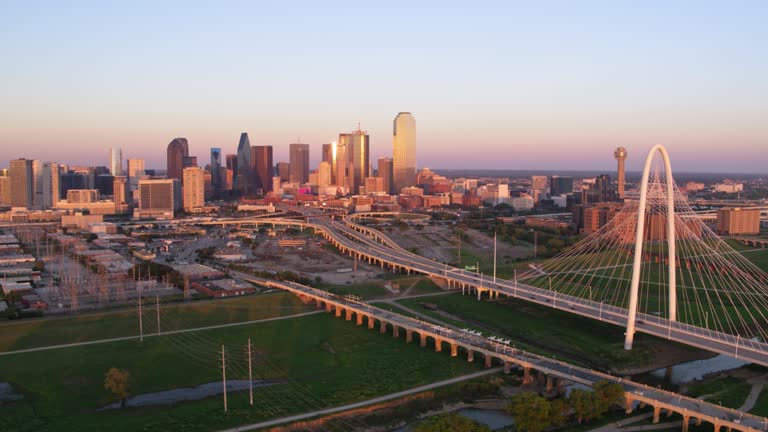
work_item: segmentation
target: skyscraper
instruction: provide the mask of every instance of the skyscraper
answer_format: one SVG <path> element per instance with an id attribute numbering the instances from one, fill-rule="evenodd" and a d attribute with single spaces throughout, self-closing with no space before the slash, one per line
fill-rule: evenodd
<path id="1" fill-rule="evenodd" d="M 272 181 L 274 168 L 273 163 L 273 150 L 272 146 L 253 146 L 251 158 L 255 192 L 260 190 L 262 194 L 265 194 L 272 190 Z"/>
<path id="2" fill-rule="evenodd" d="M 326 144 L 322 144 L 322 157 L 321 161 L 326 162 L 328 162 L 332 164 L 333 156 L 333 143 L 328 143 Z"/>
<path id="3" fill-rule="evenodd" d="M 119 176 L 123 175 L 122 164 L 122 152 L 120 148 L 114 149 L 116 148 L 110 148 L 110 173 L 114 176 Z"/>
<path id="4" fill-rule="evenodd" d="M 573 177 L 567 176 L 550 176 L 550 195 L 553 196 L 568 194 L 573 192 Z"/>
<path id="5" fill-rule="evenodd" d="M 617 194 L 619 199 L 624 199 L 625 195 L 625 161 L 627 156 L 627 152 L 624 147 L 620 147 L 615 150 L 614 155 L 618 163 L 618 177 Z"/>
<path id="6" fill-rule="evenodd" d="M 531 176 L 531 194 L 533 198 L 534 202 L 539 202 L 541 199 L 546 198 L 547 180 L 547 176 Z"/>
<path id="7" fill-rule="evenodd" d="M 43 210 L 43 165 L 41 161 L 37 160 L 32 160 L 33 180 L 33 201 L 32 208 L 39 210 Z"/>
<path id="8" fill-rule="evenodd" d="M 128 181 L 131 191 L 137 190 L 139 181 L 145 174 L 145 164 L 143 159 L 127 159 L 127 165 Z"/>
<path id="9" fill-rule="evenodd" d="M 113 176 L 113 199 L 115 207 L 115 214 L 123 214 L 127 213 L 129 206 L 128 207 L 129 193 L 129 184 L 128 179 L 124 176 Z"/>
<path id="10" fill-rule="evenodd" d="M 204 193 L 205 189 L 205 172 L 202 168 L 196 167 L 189 167 L 184 169 L 183 176 L 183 206 L 185 211 L 190 212 L 195 209 L 204 207 L 205 203 Z"/>
<path id="11" fill-rule="evenodd" d="M 369 136 L 365 131 L 359 129 L 350 133 L 339 135 L 339 144 L 346 148 L 346 157 L 345 161 L 348 166 L 346 174 L 346 186 L 352 194 L 358 194 L 360 191 L 360 187 L 364 185 L 364 179 L 370 176 Z"/>
<path id="12" fill-rule="evenodd" d="M 221 148 L 211 148 L 210 163 L 210 170 L 212 187 L 214 194 L 218 194 L 221 190 L 222 177 L 221 168 Z"/>
<path id="13" fill-rule="evenodd" d="M 342 161 L 346 161 L 347 156 L 346 145 L 335 142 L 331 142 L 331 183 L 343 187 L 346 185 L 347 171 L 348 165 Z"/>
<path id="14" fill-rule="evenodd" d="M 169 144 L 167 148 L 167 177 L 182 180 L 184 162 L 184 158 L 189 155 L 188 142 L 186 138 L 174 138 Z"/>
<path id="15" fill-rule="evenodd" d="M 290 163 L 282 161 L 277 163 L 277 171 L 276 175 L 279 176 L 282 182 L 290 182 Z"/>
<path id="16" fill-rule="evenodd" d="M 22 207 L 31 209 L 33 204 L 34 191 L 33 168 L 32 169 L 33 161 L 26 159 L 10 160 L 10 168 L 11 186 L 10 191 L 12 207 Z"/>
<path id="17" fill-rule="evenodd" d="M 330 162 L 326 161 L 321 161 L 318 167 L 317 174 L 317 185 L 320 187 L 328 187 L 331 183 L 331 166 Z"/>
<path id="18" fill-rule="evenodd" d="M 0 169 L 0 205 L 11 205 L 11 181 L 8 169 Z"/>
<path id="19" fill-rule="evenodd" d="M 42 164 L 42 203 L 39 209 L 46 210 L 56 206 L 60 198 L 60 169 L 58 163 L 50 162 L 46 162 Z"/>
<path id="20" fill-rule="evenodd" d="M 309 145 L 307 144 L 293 143 L 295 144 L 290 144 L 290 182 L 303 184 L 309 181 Z"/>
<path id="21" fill-rule="evenodd" d="M 237 154 L 227 154 L 226 157 L 226 169 L 231 171 L 232 173 L 233 179 L 237 177 L 238 168 L 237 164 Z"/>
<path id="22" fill-rule="evenodd" d="M 384 191 L 388 194 L 392 194 L 393 192 L 392 188 L 393 184 L 393 159 L 386 157 L 381 157 L 378 159 L 377 172 L 378 170 L 377 177 L 383 178 L 384 184 Z"/>
<path id="23" fill-rule="evenodd" d="M 393 121 L 393 174 L 394 192 L 397 193 L 403 188 L 416 185 L 416 127 L 415 120 L 412 114 L 408 112 L 400 112 Z"/>
<path id="24" fill-rule="evenodd" d="M 237 149 L 237 166 L 235 182 L 235 188 L 243 194 L 248 193 L 248 183 L 250 178 L 251 156 L 250 144 L 247 132 L 242 132 Z"/>

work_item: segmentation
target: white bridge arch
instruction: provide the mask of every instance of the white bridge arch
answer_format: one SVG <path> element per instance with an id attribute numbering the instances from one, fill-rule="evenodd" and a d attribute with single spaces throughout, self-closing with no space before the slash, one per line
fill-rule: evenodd
<path id="1" fill-rule="evenodd" d="M 643 169 L 640 190 L 638 217 L 636 231 L 630 292 L 630 297 L 624 347 L 629 351 L 632 347 L 633 343 L 638 305 L 639 285 L 640 281 L 643 244 L 645 237 L 645 221 L 647 202 L 648 186 L 650 171 L 653 159 L 656 153 L 660 154 L 664 164 L 666 182 L 667 214 L 668 267 L 669 295 L 669 321 L 676 321 L 677 302 L 676 295 L 676 282 L 675 213 L 674 184 L 669 156 L 665 148 L 661 145 L 656 145 L 648 152 Z"/>

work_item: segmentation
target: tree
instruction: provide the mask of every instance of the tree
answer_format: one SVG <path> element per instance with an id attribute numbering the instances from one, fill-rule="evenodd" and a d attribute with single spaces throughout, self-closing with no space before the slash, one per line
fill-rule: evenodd
<path id="1" fill-rule="evenodd" d="M 540 432 L 551 425 L 551 406 L 546 399 L 533 392 L 525 392 L 513 396 L 507 406 L 507 412 L 514 417 L 517 431 Z"/>
<path id="2" fill-rule="evenodd" d="M 105 376 L 104 384 L 104 388 L 109 391 L 115 396 L 120 399 L 121 407 L 125 407 L 126 399 L 128 395 L 128 390 L 130 375 L 126 370 L 120 369 L 113 367 L 108 370 Z"/>
<path id="3" fill-rule="evenodd" d="M 571 409 L 566 400 L 562 399 L 557 399 L 551 402 L 550 424 L 553 426 L 559 427 L 564 425 L 567 422 L 569 415 Z"/>
<path id="4" fill-rule="evenodd" d="M 33 271 L 39 271 L 41 272 L 45 270 L 45 265 L 43 261 L 39 260 L 35 261 L 35 262 L 33 266 Z"/>
<path id="5" fill-rule="evenodd" d="M 591 420 L 595 416 L 596 408 L 595 410 L 596 397 L 593 392 L 579 389 L 572 390 L 568 399 L 568 403 L 573 410 L 579 424 L 580 423 Z"/>
<path id="6" fill-rule="evenodd" d="M 623 387 L 619 383 L 611 382 L 607 380 L 603 380 L 593 384 L 593 390 L 595 394 L 597 403 L 596 406 L 596 415 L 600 416 L 613 406 L 618 405 L 623 405 L 625 394 Z"/>
<path id="7" fill-rule="evenodd" d="M 444 415 L 434 416 L 419 424 L 414 428 L 414 432 L 489 432 L 492 430 L 484 425 L 478 423 L 472 420 L 455 413 L 450 413 Z"/>

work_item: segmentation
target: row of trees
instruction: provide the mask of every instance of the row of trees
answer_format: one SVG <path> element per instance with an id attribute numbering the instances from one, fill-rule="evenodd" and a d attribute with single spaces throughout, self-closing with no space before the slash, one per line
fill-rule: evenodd
<path id="1" fill-rule="evenodd" d="M 620 384 L 607 381 L 600 381 L 595 384 L 591 390 L 574 389 L 566 399 L 560 398 L 549 401 L 536 393 L 531 392 L 521 393 L 512 397 L 507 407 L 507 412 L 514 417 L 517 430 L 523 432 L 539 432 L 549 427 L 555 427 L 564 425 L 573 417 L 579 423 L 592 420 L 601 416 L 614 406 L 622 406 L 624 399 L 624 390 Z"/>

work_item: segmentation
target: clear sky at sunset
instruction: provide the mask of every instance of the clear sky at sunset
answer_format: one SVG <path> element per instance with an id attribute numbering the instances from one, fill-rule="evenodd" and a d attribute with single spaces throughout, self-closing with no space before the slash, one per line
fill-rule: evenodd
<path id="1" fill-rule="evenodd" d="M 417 121 L 418 165 L 435 168 L 594 169 L 613 168 L 612 150 L 619 145 L 629 148 L 629 169 L 638 169 L 641 154 L 657 142 L 668 146 L 675 169 L 686 171 L 768 172 L 768 2 L 764 1 L 617 1 L 463 2 L 334 1 L 152 2 L 3 1 L 0 5 L 0 167 L 13 157 L 106 165 L 109 146 L 122 147 L 124 157 L 146 158 L 148 167 L 165 167 L 165 147 L 173 137 L 184 136 L 190 140 L 190 152 L 205 163 L 212 145 L 234 154 L 240 132 L 248 131 L 252 145 L 275 145 L 275 160 L 287 160 L 288 144 L 297 140 L 312 144 L 312 166 L 320 158 L 320 144 L 337 139 L 338 133 L 353 130 L 359 120 L 371 135 L 372 157 L 391 154 L 393 117 L 400 111 L 412 111 Z"/>

